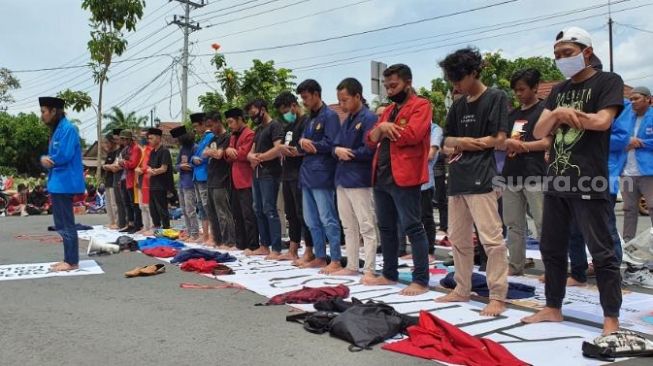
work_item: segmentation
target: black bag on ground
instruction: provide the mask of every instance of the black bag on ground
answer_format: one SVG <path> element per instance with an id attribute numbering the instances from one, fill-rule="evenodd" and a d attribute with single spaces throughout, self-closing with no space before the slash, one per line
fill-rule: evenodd
<path id="1" fill-rule="evenodd" d="M 308 312 L 287 316 L 286 320 L 290 322 L 295 322 L 303 325 L 304 329 L 315 334 L 322 334 L 328 332 L 330 328 L 330 324 L 333 319 L 340 315 L 340 312 L 326 311 L 318 311 L 316 312 Z"/>
<path id="2" fill-rule="evenodd" d="M 331 322 L 329 331 L 331 336 L 344 340 L 351 343 L 349 350 L 353 352 L 365 349 L 371 349 L 370 346 L 377 344 L 394 337 L 400 333 L 404 333 L 408 326 L 417 324 L 418 318 L 405 315 L 399 313 L 392 307 L 386 304 L 369 302 L 365 304 L 356 304 L 351 307 L 338 316 Z"/>
<path id="3" fill-rule="evenodd" d="M 341 298 L 331 299 L 318 302 L 314 304 L 314 308 L 319 311 L 331 311 L 341 313 L 353 306 L 357 304 L 361 304 L 363 303 L 359 300 L 353 297 L 351 302 L 346 301 Z"/>
<path id="4" fill-rule="evenodd" d="M 124 250 L 137 251 L 138 249 L 138 242 L 131 237 L 126 235 L 123 235 L 118 237 L 115 243 L 118 245 L 120 250 Z"/>

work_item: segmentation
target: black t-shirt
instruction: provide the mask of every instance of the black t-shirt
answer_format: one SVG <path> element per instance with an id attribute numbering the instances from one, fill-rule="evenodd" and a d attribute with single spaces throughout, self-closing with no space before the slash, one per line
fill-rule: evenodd
<path id="1" fill-rule="evenodd" d="M 468 102 L 466 97 L 459 98 L 452 106 L 447 115 L 446 137 L 465 137 L 480 138 L 488 136 L 495 136 L 500 132 L 508 132 L 508 101 L 506 93 L 496 88 L 488 88 L 479 98 L 472 102 Z M 476 194 L 487 193 L 493 190 L 493 179 L 497 173 L 493 147 L 480 151 L 464 151 L 460 153 L 454 153 L 449 159 L 449 182 L 448 187 L 449 195 Z"/>
<path id="2" fill-rule="evenodd" d="M 157 169 L 164 165 L 168 166 L 165 173 L 157 175 L 152 175 L 150 178 L 150 191 L 172 191 L 174 186 L 173 175 L 173 167 L 171 155 L 168 149 L 164 147 L 159 147 L 159 150 L 151 150 L 148 166 L 153 169 Z"/>
<path id="3" fill-rule="evenodd" d="M 608 180 L 608 169 L 607 165 L 611 130 L 602 131 L 582 130 L 573 129 L 566 125 L 561 125 L 553 134 L 554 140 L 550 149 L 549 164 L 547 168 L 547 175 L 554 178 L 548 180 L 547 193 L 557 195 L 587 199 L 608 198 L 609 193 Z M 597 71 L 595 75 L 580 83 L 572 83 L 571 79 L 562 82 L 554 87 L 545 103 L 545 108 L 552 111 L 559 107 L 567 107 L 587 113 L 596 113 L 601 110 L 610 107 L 618 107 L 617 116 L 623 108 L 623 93 L 624 83 L 619 75 L 608 72 Z M 565 177 L 565 179 L 554 179 L 559 177 Z"/>
<path id="4" fill-rule="evenodd" d="M 110 171 L 104 170 L 103 171 L 103 179 L 105 186 L 105 188 L 112 188 L 114 185 L 114 173 Z M 119 150 L 115 150 L 108 153 L 106 158 L 104 162 L 105 165 L 109 165 L 114 163 L 119 152 Z"/>
<path id="5" fill-rule="evenodd" d="M 283 142 L 285 134 L 282 124 L 276 120 L 272 120 L 268 125 L 261 125 L 256 129 L 254 141 L 255 143 L 255 153 L 264 153 L 274 147 L 274 142 L 279 141 Z M 258 165 L 254 173 L 256 177 L 264 177 L 268 176 L 277 177 L 281 176 L 281 165 L 280 158 L 276 158 L 272 160 L 265 161 Z"/>
<path id="6" fill-rule="evenodd" d="M 390 145 L 391 141 L 387 138 L 383 138 L 380 143 L 378 155 L 376 175 L 376 184 L 383 185 L 389 185 L 394 184 L 394 179 L 392 175 L 391 160 L 390 149 Z M 394 123 L 396 118 L 399 113 L 400 109 L 396 104 L 394 108 L 391 113 L 387 122 L 391 122 Z"/>
<path id="7" fill-rule="evenodd" d="M 208 177 L 207 184 L 208 188 L 229 188 L 231 166 L 224 158 L 218 159 L 210 158 L 208 164 Z M 209 147 L 213 149 L 219 149 L 226 150 L 229 146 L 230 136 L 227 132 L 223 134 L 215 136 L 213 140 L 209 143 Z"/>
<path id="8" fill-rule="evenodd" d="M 545 175 L 546 170 L 544 156 L 544 151 L 538 151 L 526 153 L 518 154 L 513 157 L 506 157 L 502 175 L 507 178 L 513 178 L 506 181 L 510 184 L 519 185 L 525 184 L 525 177 L 540 177 Z M 537 141 L 533 135 L 534 128 L 544 108 L 544 102 L 540 101 L 526 110 L 515 109 L 508 115 L 508 119 L 511 133 L 508 137 L 527 142 Z"/>
<path id="9" fill-rule="evenodd" d="M 295 122 L 291 124 L 289 123 L 285 125 L 285 134 L 284 143 L 289 146 L 298 147 L 299 145 L 299 141 L 303 133 L 305 124 L 308 119 L 308 115 L 304 115 L 298 118 Z M 303 156 L 298 156 L 296 157 L 285 157 L 282 163 L 282 180 L 285 181 L 299 180 L 299 172 L 302 164 Z"/>

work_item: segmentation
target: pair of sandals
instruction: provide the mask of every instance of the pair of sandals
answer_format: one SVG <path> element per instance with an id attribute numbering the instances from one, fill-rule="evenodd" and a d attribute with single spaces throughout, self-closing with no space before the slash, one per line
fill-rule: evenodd
<path id="1" fill-rule="evenodd" d="M 129 278 L 138 277 L 143 277 L 157 275 L 165 272 L 165 264 L 153 264 L 155 265 L 150 265 L 136 268 L 132 270 L 125 273 L 125 277 Z"/>

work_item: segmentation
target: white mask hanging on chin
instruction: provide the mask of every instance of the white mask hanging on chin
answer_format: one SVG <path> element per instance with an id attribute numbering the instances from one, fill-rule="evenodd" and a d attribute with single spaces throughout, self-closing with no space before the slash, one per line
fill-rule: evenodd
<path id="1" fill-rule="evenodd" d="M 583 52 L 581 52 L 577 55 L 565 58 L 557 59 L 555 61 L 556 65 L 561 72 L 566 78 L 570 78 L 577 74 L 586 68 Z"/>

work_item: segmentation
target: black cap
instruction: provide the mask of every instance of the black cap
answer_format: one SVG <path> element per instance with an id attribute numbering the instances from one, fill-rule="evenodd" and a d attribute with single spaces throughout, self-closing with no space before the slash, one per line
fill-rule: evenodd
<path id="1" fill-rule="evenodd" d="M 113 128 L 112 133 L 113 135 L 117 135 L 119 136 L 120 134 L 123 130 L 124 129 L 118 128 L 114 129 Z"/>
<path id="2" fill-rule="evenodd" d="M 224 114 L 225 118 L 237 118 L 239 117 L 244 118 L 244 113 L 242 109 L 238 108 L 234 108 L 227 110 Z"/>
<path id="3" fill-rule="evenodd" d="M 205 118 L 205 113 L 201 113 L 194 113 L 190 115 L 190 117 L 191 123 L 195 123 L 200 122 L 200 123 L 204 122 Z"/>
<path id="4" fill-rule="evenodd" d="M 181 125 L 183 126 L 176 127 L 170 130 L 170 133 L 173 138 L 178 138 L 182 136 L 187 133 L 185 126 Z"/>
<path id="5" fill-rule="evenodd" d="M 161 129 L 155 128 L 149 128 L 147 132 L 148 135 L 153 135 L 162 136 L 163 133 Z"/>
<path id="6" fill-rule="evenodd" d="M 40 97 L 39 100 L 39 104 L 41 107 L 45 107 L 63 109 L 65 105 L 65 101 L 63 99 L 55 97 Z"/>

